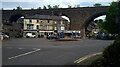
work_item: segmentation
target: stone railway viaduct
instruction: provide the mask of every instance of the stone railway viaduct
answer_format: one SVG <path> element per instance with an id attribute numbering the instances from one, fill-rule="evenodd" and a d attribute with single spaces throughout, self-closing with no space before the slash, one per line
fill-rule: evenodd
<path id="1" fill-rule="evenodd" d="M 73 30 L 80 30 L 81 32 L 81 36 L 85 36 L 85 31 L 87 28 L 87 27 L 89 24 L 91 22 L 97 17 L 104 15 L 106 15 L 107 10 L 109 6 L 102 6 L 98 7 L 87 7 L 71 8 L 67 8 L 53 9 L 39 10 L 35 9 L 37 10 L 2 10 L 2 21 L 6 21 L 10 23 L 11 22 L 13 22 L 18 21 L 16 20 L 22 16 L 26 17 L 29 16 L 38 14 L 41 15 L 55 15 L 59 16 L 59 15 L 68 17 L 70 20 L 70 29 Z"/>

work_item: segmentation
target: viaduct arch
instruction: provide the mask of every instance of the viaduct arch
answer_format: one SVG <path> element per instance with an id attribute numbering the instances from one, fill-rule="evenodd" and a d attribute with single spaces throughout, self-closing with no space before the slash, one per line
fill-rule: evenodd
<path id="1" fill-rule="evenodd" d="M 99 7 L 87 7 L 73 8 L 68 8 L 54 9 L 39 10 L 2 10 L 2 20 L 9 21 L 9 23 L 13 22 L 14 21 L 22 16 L 26 17 L 29 16 L 37 14 L 42 15 L 54 15 L 52 14 L 57 15 L 63 15 L 69 17 L 70 21 L 70 29 L 73 30 L 80 30 L 81 32 L 81 36 L 85 36 L 85 30 L 89 23 L 95 18 L 102 15 L 105 15 L 107 11 L 108 7 L 109 6 L 101 6 Z"/>

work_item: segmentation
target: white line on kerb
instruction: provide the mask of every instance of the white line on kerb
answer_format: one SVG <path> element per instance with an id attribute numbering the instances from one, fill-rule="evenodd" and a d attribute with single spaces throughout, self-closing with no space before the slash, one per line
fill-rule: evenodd
<path id="1" fill-rule="evenodd" d="M 40 49 L 35 49 L 37 50 L 32 51 L 22 54 L 15 56 L 8 58 L 9 60 L 12 59 L 16 58 L 27 55 L 35 52 L 40 51 Z"/>
<path id="2" fill-rule="evenodd" d="M 85 60 L 90 57 L 102 54 L 102 52 L 98 52 L 100 53 L 97 53 L 89 55 L 83 57 L 78 59 L 79 60 L 77 60 L 72 63 L 79 63 Z"/>

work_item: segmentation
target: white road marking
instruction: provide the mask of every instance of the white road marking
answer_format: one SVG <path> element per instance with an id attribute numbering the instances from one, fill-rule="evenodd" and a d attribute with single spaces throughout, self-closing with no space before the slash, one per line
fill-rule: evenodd
<path id="1" fill-rule="evenodd" d="M 36 50 L 38 48 L 33 48 L 33 50 Z"/>
<path id="2" fill-rule="evenodd" d="M 40 49 L 35 49 L 37 50 L 32 51 L 22 54 L 15 56 L 8 58 L 10 60 L 16 58 L 23 56 L 34 53 L 38 51 L 40 51 Z"/>
<path id="3" fill-rule="evenodd" d="M 78 64 L 83 61 L 89 58 L 90 57 L 102 54 L 102 52 L 100 52 L 98 53 L 93 54 L 86 56 L 85 56 L 73 62 L 74 63 L 78 63 Z"/>
<path id="4" fill-rule="evenodd" d="M 11 49 L 13 47 L 5 47 Z"/>
<path id="5" fill-rule="evenodd" d="M 20 49 L 26 49 L 24 48 L 17 48 Z"/>

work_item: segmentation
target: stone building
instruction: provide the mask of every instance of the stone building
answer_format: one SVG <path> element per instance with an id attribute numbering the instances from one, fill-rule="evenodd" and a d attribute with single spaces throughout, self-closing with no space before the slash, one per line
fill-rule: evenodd
<path id="1" fill-rule="evenodd" d="M 56 33 L 60 30 L 68 30 L 69 28 L 68 21 L 67 20 L 62 18 L 63 17 L 57 16 L 43 15 L 32 15 L 34 16 L 25 17 L 23 23 L 24 21 L 23 30 L 24 30 L 23 35 L 25 37 L 27 33 L 33 33 L 37 35 L 37 37 L 46 37 L 48 35 L 58 34 Z"/>

